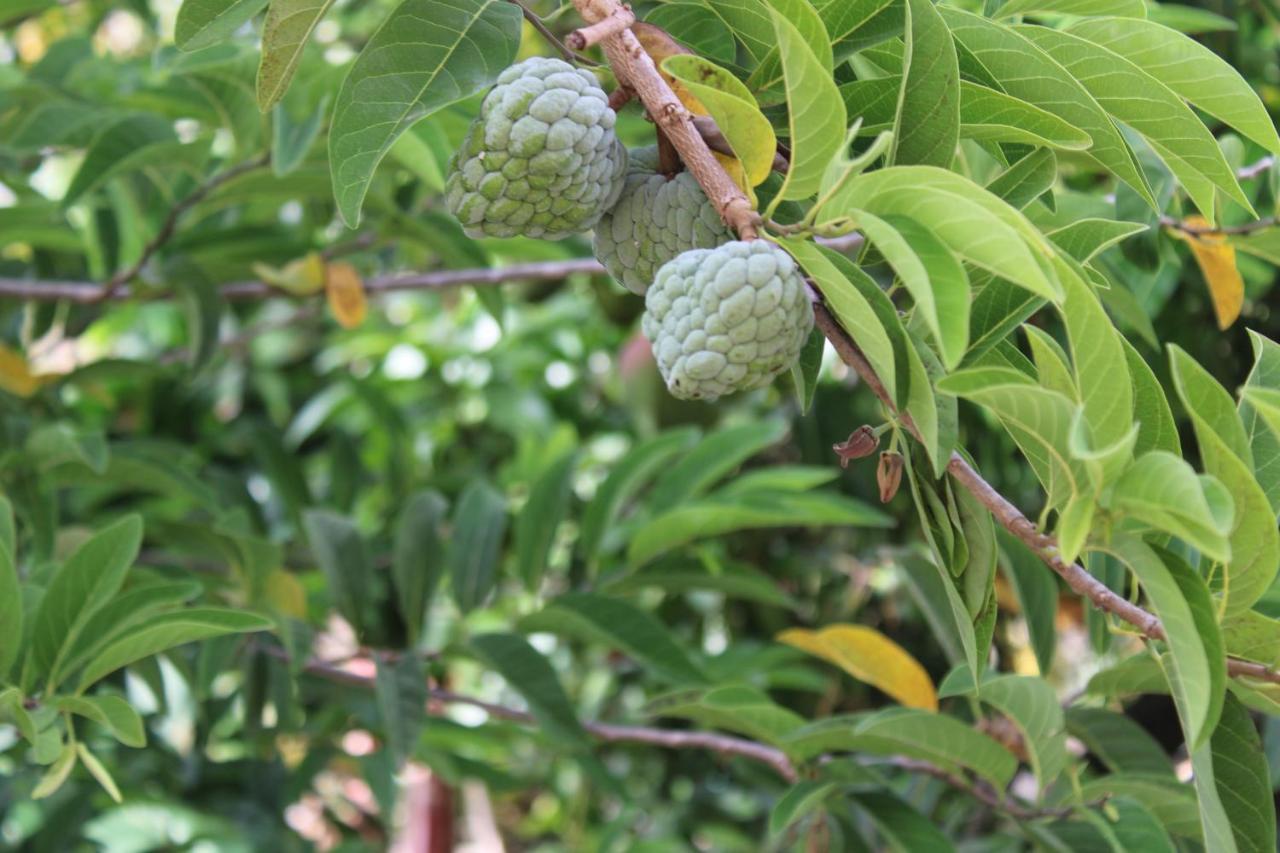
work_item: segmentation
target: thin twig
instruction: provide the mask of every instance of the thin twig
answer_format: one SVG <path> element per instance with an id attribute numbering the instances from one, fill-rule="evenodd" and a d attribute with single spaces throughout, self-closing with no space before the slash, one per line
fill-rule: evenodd
<path id="1" fill-rule="evenodd" d="M 636 20 L 634 15 L 628 7 L 618 7 L 607 16 L 587 26 L 573 31 L 566 37 L 566 42 L 571 48 L 582 50 L 599 43 L 628 29 Z"/>
<path id="2" fill-rule="evenodd" d="M 1275 156 L 1268 155 L 1253 163 L 1240 168 L 1236 173 L 1236 177 L 1240 180 L 1247 180 L 1255 178 L 1267 171 L 1275 165 Z"/>
<path id="3" fill-rule="evenodd" d="M 546 25 L 542 19 L 520 0 L 509 0 L 507 1 L 519 7 L 525 20 L 569 62 L 592 66 L 600 66 L 599 62 L 577 53 L 562 42 L 556 36 Z"/>
<path id="4" fill-rule="evenodd" d="M 1093 602 L 1099 609 L 1113 614 L 1136 627 L 1146 637 L 1162 641 L 1167 636 L 1158 617 L 1114 592 L 1080 565 L 1062 560 L 1054 537 L 1043 533 L 1020 511 L 993 487 L 959 453 L 953 453 L 947 467 L 948 472 L 990 511 L 1002 526 L 1030 548 L 1042 562 L 1063 578 L 1072 590 Z M 880 379 L 855 343 L 823 305 L 816 305 L 815 314 L 818 325 L 841 357 L 860 377 L 890 412 L 896 412 L 896 407 Z M 1234 658 L 1227 658 L 1227 672 L 1232 675 L 1280 684 L 1280 671 L 1264 665 Z M 909 414 L 897 413 L 901 425 L 919 441 L 921 435 Z"/>
<path id="5" fill-rule="evenodd" d="M 1004 813 L 1017 820 L 1028 820 L 1048 818 L 1065 818 L 1076 810 L 1075 806 L 1037 808 L 1026 806 L 1007 796 L 1003 796 L 989 785 L 979 781 L 970 781 L 962 776 L 920 760 L 905 758 L 895 758 L 886 763 L 892 767 L 928 775 L 968 794 L 993 809 Z"/>
<path id="6" fill-rule="evenodd" d="M 179 220 L 184 213 L 199 203 L 218 187 L 239 176 L 267 165 L 270 161 L 270 153 L 264 153 L 253 159 L 229 168 L 212 176 L 171 208 L 156 235 L 146 244 L 137 260 L 128 266 L 118 271 L 103 285 L 93 301 L 99 302 L 111 299 L 125 285 L 134 279 L 155 254 L 161 248 L 173 237 Z"/>

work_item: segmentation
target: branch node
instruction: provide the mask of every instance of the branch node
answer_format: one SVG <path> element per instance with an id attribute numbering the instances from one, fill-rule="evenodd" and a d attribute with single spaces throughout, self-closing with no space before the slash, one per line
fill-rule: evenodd
<path id="1" fill-rule="evenodd" d="M 565 40 L 568 47 L 574 50 L 583 50 L 623 31 L 627 30 L 636 21 L 635 16 L 628 6 L 620 6 L 605 17 L 585 27 L 575 30 L 568 35 Z"/>

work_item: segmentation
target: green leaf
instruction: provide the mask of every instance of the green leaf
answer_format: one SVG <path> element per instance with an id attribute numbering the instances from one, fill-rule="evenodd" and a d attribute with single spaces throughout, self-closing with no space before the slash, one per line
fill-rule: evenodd
<path id="1" fill-rule="evenodd" d="M 1255 611 L 1244 611 L 1224 621 L 1221 625 L 1225 649 L 1228 655 L 1262 663 L 1272 667 L 1280 663 L 1280 621 Z"/>
<path id="2" fill-rule="evenodd" d="M 1168 677 L 1181 713 L 1189 747 L 1194 750 L 1207 741 L 1217 722 L 1225 689 L 1225 661 L 1221 638 L 1208 592 L 1202 579 L 1182 561 L 1166 552 L 1160 553 L 1140 540 L 1118 534 L 1113 540 L 1112 551 L 1136 576 L 1164 627 L 1170 651 Z"/>
<path id="3" fill-rule="evenodd" d="M 771 419 L 722 428 L 706 436 L 678 462 L 672 465 L 657 479 L 647 501 L 648 505 L 660 511 L 675 507 L 687 500 L 700 495 L 751 457 L 782 440 L 787 431 L 786 421 Z"/>
<path id="4" fill-rule="evenodd" d="M 1010 0 L 999 7 L 998 16 L 1003 18 L 1026 14 L 1048 13 L 1054 15 L 1091 16 L 1113 15 L 1137 18 L 1145 18 L 1147 13 L 1144 0 Z"/>
<path id="5" fill-rule="evenodd" d="M 656 7 L 646 13 L 644 20 L 661 28 L 678 41 L 689 47 L 696 53 L 722 64 L 733 63 L 736 57 L 733 35 L 728 26 L 709 7 L 697 2 L 669 2 Z"/>
<path id="6" fill-rule="evenodd" d="M 23 643 L 23 614 L 21 586 L 14 560 L 11 540 L 9 544 L 0 545 L 0 683 L 7 681 L 9 672 L 21 652 Z"/>
<path id="7" fill-rule="evenodd" d="M 96 758 L 84 743 L 77 743 L 76 748 L 80 761 L 86 769 L 117 804 L 123 802 L 123 796 L 107 768 Z"/>
<path id="8" fill-rule="evenodd" d="M 302 116 L 295 116 L 286 104 L 277 104 L 272 111 L 271 167 L 274 175 L 278 177 L 289 174 L 300 167 L 318 135 L 327 110 L 328 100 L 326 96 L 310 112 Z"/>
<path id="9" fill-rule="evenodd" d="M 808 240 L 797 238 L 785 238 L 778 241 L 796 260 L 811 279 L 840 325 L 856 342 L 883 383 L 892 398 L 897 396 L 897 369 L 896 350 L 902 349 L 905 356 L 905 348 L 902 343 L 896 348 L 890 334 L 881 321 L 879 314 L 863 289 L 855 285 L 853 276 L 867 277 L 865 273 L 851 264 L 841 265 L 830 253 Z M 879 291 L 878 285 L 870 281 L 870 286 Z"/>
<path id="10" fill-rule="evenodd" d="M 967 345 L 969 326 L 969 281 L 963 266 L 951 250 L 928 229 L 916 221 L 902 215 L 892 215 L 882 220 L 866 211 L 855 211 L 854 215 L 865 236 L 885 258 L 906 287 L 938 345 L 945 366 L 950 369 L 958 365 Z"/>
<path id="11" fill-rule="evenodd" d="M 875 45 L 900 35 L 904 28 L 904 6 L 896 0 L 818 0 L 814 3 L 830 37 L 835 56 L 842 60 L 855 52 Z"/>
<path id="12" fill-rule="evenodd" d="M 905 0 L 906 30 L 904 69 L 894 124 L 893 148 L 888 163 L 902 165 L 923 164 L 946 168 L 951 164 L 959 138 L 960 113 L 959 71 L 954 42 L 934 3 L 930 0 Z"/>
<path id="13" fill-rule="evenodd" d="M 620 599 L 589 593 L 570 593 L 558 597 L 539 612 L 524 618 L 520 625 L 522 631 L 542 631 L 562 635 L 579 636 L 623 650 L 656 677 L 674 684 L 705 683 L 707 678 L 683 646 L 675 641 L 666 627 L 648 612 Z"/>
<path id="14" fill-rule="evenodd" d="M 472 650 L 524 697 L 530 709 L 549 736 L 562 744 L 573 746 L 585 746 L 587 737 L 566 694 L 547 660 L 520 636 L 503 633 L 490 633 L 474 637 L 469 644 Z"/>
<path id="15" fill-rule="evenodd" d="M 940 477 L 948 464 L 958 437 L 958 407 L 955 399 L 944 394 L 934 394 L 934 383 L 945 374 L 945 369 L 932 351 L 919 336 L 909 333 L 910 343 L 907 358 L 910 380 L 907 403 L 905 410 L 913 419 L 920 433 L 922 442 L 928 453 L 931 466 L 935 475 Z"/>
<path id="16" fill-rule="evenodd" d="M 686 428 L 662 433 L 637 445 L 614 466 L 585 510 L 579 541 L 582 552 L 590 562 L 596 558 L 608 532 L 626 502 L 675 456 L 690 447 L 697 437 L 696 429 Z"/>
<path id="17" fill-rule="evenodd" d="M 947 569 L 930 560 L 914 555 L 905 555 L 897 561 L 916 600 L 952 664 L 967 664 L 971 671 L 979 665 L 973 625 L 966 606 L 955 587 Z"/>
<path id="18" fill-rule="evenodd" d="M 473 480 L 462 493 L 457 502 L 453 519 L 453 532 L 448 551 L 453 597 L 462 611 L 467 612 L 484 603 L 496 584 L 502 545 L 507 525 L 506 499 L 484 480 Z"/>
<path id="19" fill-rule="evenodd" d="M 1035 654 L 1040 675 L 1045 678 L 1050 674 L 1057 645 L 1056 619 L 1058 607 L 1058 588 L 1052 573 L 1047 571 L 1040 559 L 1022 542 L 1000 528 L 997 532 L 1007 576 L 1015 590 L 1028 631 L 1032 648 Z"/>
<path id="20" fill-rule="evenodd" d="M 1206 113 L 1222 121 L 1273 153 L 1280 153 L 1280 138 L 1266 109 L 1251 85 L 1227 62 L 1207 47 L 1167 26 L 1134 16 L 1097 19 L 1077 22 L 1069 28 L 1070 32 L 1131 60 L 1170 89 Z"/>
<path id="21" fill-rule="evenodd" d="M 1057 178 L 1057 160 L 1050 148 L 1037 148 L 1011 165 L 988 182 L 985 188 L 990 192 L 1021 211 L 1051 189 Z"/>
<path id="22" fill-rule="evenodd" d="M 738 598 L 783 607 L 794 607 L 795 603 L 779 586 L 771 576 L 745 565 L 726 565 L 715 570 L 693 566 L 669 567 L 662 562 L 634 573 L 618 577 L 603 584 L 603 591 L 621 593 L 656 587 L 667 593 L 678 593 L 690 590 L 712 590 L 731 598 Z"/>
<path id="23" fill-rule="evenodd" d="M 421 635 L 428 606 L 441 576 L 444 563 L 441 527 L 447 512 L 447 500 L 435 490 L 428 489 L 415 494 L 406 503 L 397 518 L 392 556 L 391 577 L 396 594 L 396 603 L 410 636 L 411 646 Z"/>
<path id="24" fill-rule="evenodd" d="M 888 844 L 888 849 L 901 853 L 926 850 L 944 853 L 956 850 L 950 839 L 930 820 L 897 795 L 884 790 L 855 793 L 851 798 L 871 820 L 880 834 Z"/>
<path id="25" fill-rule="evenodd" d="M 1193 791 L 1186 785 L 1166 777 L 1132 773 L 1104 774 L 1081 785 L 1079 793 L 1086 802 L 1123 797 L 1139 802 L 1170 832 L 1200 842 L 1202 838 L 1196 814 L 1196 798 Z"/>
<path id="26" fill-rule="evenodd" d="M 1064 506 L 1071 497 L 1091 491 L 1091 476 L 1083 463 L 1073 458 L 1069 451 L 1069 436 L 1076 409 L 1069 400 L 1060 394 L 1031 384 L 1020 372 L 998 368 L 971 368 L 952 374 L 936 384 L 939 391 L 972 400 L 994 412 L 1027 458 L 1046 491 L 1051 507 Z"/>
<path id="27" fill-rule="evenodd" d="M 256 96 L 259 109 L 265 113 L 278 103 L 288 89 L 312 33 L 332 5 L 334 0 L 271 0 L 263 26 L 261 55 L 256 84 Z"/>
<path id="28" fill-rule="evenodd" d="M 800 353 L 798 360 L 791 370 L 791 375 L 795 388 L 801 412 L 807 414 L 811 408 L 825 351 L 826 341 L 820 330 L 814 328 L 811 332 Z"/>
<path id="29" fill-rule="evenodd" d="M 376 655 L 375 698 L 387 745 L 397 765 L 402 764 L 413 752 L 427 718 L 426 706 L 429 696 L 426 674 L 418 657 L 411 652 L 390 661 L 386 656 Z"/>
<path id="30" fill-rule="evenodd" d="M 1277 833 L 1272 783 L 1262 742 L 1249 712 L 1234 696 L 1228 695 L 1222 709 L 1222 717 L 1210 741 L 1215 785 L 1239 850 L 1266 853 L 1276 849 Z"/>
<path id="31" fill-rule="evenodd" d="M 1151 368 L 1134 347 L 1126 340 L 1122 338 L 1128 374 L 1133 390 L 1133 418 L 1138 426 L 1138 434 L 1134 449 L 1135 457 L 1151 450 L 1160 450 L 1181 456 L 1181 447 L 1175 422 L 1163 388 Z"/>
<path id="32" fill-rule="evenodd" d="M 1114 509 L 1183 539 L 1216 561 L 1225 562 L 1230 559 L 1230 547 L 1227 538 L 1230 528 L 1230 518 L 1222 519 L 1216 518 L 1207 499 L 1201 482 L 1190 465 L 1179 457 L 1165 451 L 1151 451 L 1139 457 L 1116 482 L 1111 498 L 1111 504 Z"/>
<path id="33" fill-rule="evenodd" d="M 536 589 L 546 570 L 550 552 L 560 525 L 567 514 L 572 493 L 571 488 L 577 454 L 571 450 L 550 462 L 532 484 L 527 501 L 516 520 L 515 543 L 517 574 L 528 589 Z"/>
<path id="34" fill-rule="evenodd" d="M 1124 353 L 1120 338 L 1090 286 L 1064 261 L 1060 261 L 1059 277 L 1066 295 L 1061 310 L 1067 327 L 1077 383 L 1082 399 L 1084 417 L 1090 428 L 1091 438 L 1096 447 L 1108 447 L 1124 439 L 1133 430 L 1133 408 L 1132 391 L 1126 375 L 1116 372 L 1116 366 L 1124 362 Z"/>
<path id="35" fill-rule="evenodd" d="M 63 673 L 71 673 L 81 666 L 100 648 L 151 617 L 159 611 L 176 607 L 198 596 L 204 589 L 198 581 L 177 581 L 136 584 L 121 591 L 104 606 L 95 612 L 65 655 L 62 669 Z"/>
<path id="36" fill-rule="evenodd" d="M 1250 447 L 1241 422 L 1226 391 L 1200 366 L 1180 348 L 1170 346 L 1174 384 L 1194 426 L 1205 472 L 1221 481 L 1235 501 L 1235 523 L 1229 537 L 1231 556 L 1223 581 L 1226 615 L 1248 610 L 1271 585 L 1280 562 L 1280 539 L 1267 496 L 1253 476 Z"/>
<path id="37" fill-rule="evenodd" d="M 75 765 L 78 754 L 75 741 L 68 741 L 62 745 L 56 759 L 31 792 L 30 797 L 34 800 L 46 798 L 59 790 L 66 781 Z"/>
<path id="38" fill-rule="evenodd" d="M 1266 495 L 1273 512 L 1280 512 L 1280 345 L 1250 329 L 1250 337 L 1255 359 L 1238 406 L 1238 412 L 1247 434 L 1253 459 L 1255 477 Z M 1255 394 L 1264 395 L 1272 399 L 1265 405 Z"/>
<path id="39" fill-rule="evenodd" d="M 333 187 L 339 211 L 347 225 L 354 228 L 360 221 L 360 209 L 376 167 L 397 137 L 420 119 L 441 108 L 476 93 L 492 83 L 515 58 L 523 15 L 517 5 L 501 0 L 404 0 L 369 39 L 343 82 L 334 108 L 329 147 Z"/>
<path id="40" fill-rule="evenodd" d="M 790 752 L 789 748 L 783 745 L 790 734 L 799 730 L 805 721 L 797 714 L 772 702 L 766 694 L 756 688 L 736 685 L 701 689 L 690 689 L 668 694 L 650 702 L 646 710 L 650 716 L 686 718 L 705 726 L 721 728 L 740 733 L 750 738 L 779 746 Z"/>
<path id="41" fill-rule="evenodd" d="M 1017 768 L 1017 761 L 1011 753 L 994 740 L 955 718 L 917 709 L 892 708 L 872 714 L 831 717 L 797 728 L 783 740 L 783 749 L 803 760 L 828 752 L 841 751 L 916 758 L 929 761 L 944 769 L 955 771 L 961 768 L 969 769 L 1000 789 L 1007 785 Z"/>
<path id="42" fill-rule="evenodd" d="M 146 746 L 146 733 L 141 716 L 124 698 L 114 695 L 95 696 L 59 696 L 55 704 L 58 709 L 79 715 L 105 726 L 120 743 L 130 747 L 141 748 Z"/>
<path id="43" fill-rule="evenodd" d="M 802 42 L 809 47 L 827 75 L 831 75 L 834 64 L 832 42 L 824 22 L 809 0 L 754 0 L 769 15 L 777 14 L 793 25 Z M 780 58 L 780 50 L 776 45 L 764 55 L 745 84 L 750 90 L 761 91 L 772 89 L 785 81 L 785 74 Z"/>
<path id="44" fill-rule="evenodd" d="M 324 509 L 312 509 L 303 513 L 303 523 L 314 557 L 325 577 L 334 604 L 339 611 L 352 625 L 359 637 L 370 628 L 370 615 L 369 579 L 371 567 L 366 544 L 352 520 L 338 513 Z"/>
<path id="45" fill-rule="evenodd" d="M 847 123 L 844 105 L 830 72 L 824 67 L 815 51 L 791 22 L 771 7 L 769 11 L 782 65 L 788 103 L 791 155 L 790 167 L 775 198 L 774 205 L 783 200 L 807 198 L 816 192 L 828 163 L 842 148 Z"/>
<path id="46" fill-rule="evenodd" d="M 100 530 L 81 545 L 57 571 L 44 594 L 34 618 L 31 640 L 32 660 L 51 688 L 59 684 L 63 662 L 91 617 L 109 602 L 119 589 L 129 568 L 137 556 L 142 538 L 142 521 L 137 515 L 130 515 Z"/>
<path id="47" fill-rule="evenodd" d="M 154 163 L 154 147 L 176 143 L 177 138 L 171 123 L 154 114 L 127 116 L 107 125 L 93 139 L 62 200 L 62 206 L 68 207 L 112 176 L 131 169 L 141 168 Z"/>
<path id="48" fill-rule="evenodd" d="M 1002 675 L 983 680 L 978 689 L 978 697 L 1010 718 L 1021 733 L 1030 755 L 1031 764 L 1043 793 L 1067 765 L 1065 726 L 1062 710 L 1052 686 L 1045 680 L 1028 676 Z"/>
<path id="49" fill-rule="evenodd" d="M 1066 724 L 1068 732 L 1081 740 L 1092 754 L 1115 773 L 1143 773 L 1174 778 L 1173 767 L 1169 756 L 1147 730 L 1124 714 L 1099 708 L 1071 708 L 1066 711 Z"/>
<path id="50" fill-rule="evenodd" d="M 1004 279 L 982 274 L 987 283 L 978 290 L 971 307 L 970 342 L 965 364 L 973 366 L 1033 314 L 1046 304 L 1045 300 L 1035 296 L 1019 286 Z"/>
<path id="51" fill-rule="evenodd" d="M 821 806 L 839 788 L 835 783 L 806 779 L 793 784 L 777 801 L 770 813 L 768 825 L 769 834 L 775 836 L 782 834 L 791 826 Z"/>
<path id="52" fill-rule="evenodd" d="M 174 41 L 180 50 L 193 51 L 210 46 L 226 39 L 258 13 L 266 4 L 268 0 L 184 0 L 178 11 L 174 32 Z"/>
<path id="53" fill-rule="evenodd" d="M 1118 697 L 1144 693 L 1169 694 L 1169 683 L 1162 671 L 1157 659 L 1147 653 L 1140 653 L 1125 659 L 1113 666 L 1102 670 L 1093 676 L 1086 687 L 1086 694 L 1108 697 Z"/>
<path id="54" fill-rule="evenodd" d="M 675 54 L 662 62 L 662 69 L 682 83 L 687 90 L 702 103 L 743 165 L 748 182 L 753 186 L 760 184 L 769 176 L 777 149 L 777 142 L 772 125 L 760 110 L 750 90 L 730 72 L 699 56 Z"/>
<path id="55" fill-rule="evenodd" d="M 1107 112 L 1139 133 L 1168 167 L 1208 221 L 1215 221 L 1214 186 L 1247 210 L 1253 210 L 1212 134 L 1179 96 L 1125 57 L 1073 35 L 1041 27 L 1021 26 L 1016 29 L 1057 61 L 1082 84 Z"/>
<path id="56" fill-rule="evenodd" d="M 755 492 L 728 496 L 716 494 L 700 500 L 686 502 L 649 520 L 634 533 L 627 553 L 628 565 L 633 569 L 677 547 L 699 539 L 749 529 L 763 529 L 792 526 L 813 527 L 828 525 L 863 527 L 889 526 L 892 522 L 888 517 L 862 502 L 833 493 Z"/>
<path id="57" fill-rule="evenodd" d="M 187 643 L 228 634 L 270 630 L 273 626 L 272 621 L 260 615 L 244 611 L 216 608 L 191 608 L 154 616 L 142 627 L 110 643 L 89 661 L 80 677 L 77 692 L 81 692 L 110 673 L 150 656 Z"/>
<path id="58" fill-rule="evenodd" d="M 1038 105 L 1092 138 L 1088 156 L 1134 189 L 1154 208 L 1156 204 L 1150 188 L 1123 136 L 1097 101 L 1065 68 L 1020 33 L 1002 25 L 957 9 L 946 7 L 939 9 L 962 50 L 961 72 L 975 74 L 985 83 L 1016 98 Z"/>
<path id="59" fill-rule="evenodd" d="M 1045 270 L 1053 251 L 1046 238 L 1017 211 L 960 174 L 929 166 L 895 166 L 860 175 L 832 194 L 818 215 L 819 219 L 846 216 L 856 217 L 859 211 L 883 218 L 896 215 L 910 218 L 926 228 L 964 260 L 1010 280 L 1047 299 L 1060 298 L 1060 288 Z"/>
<path id="60" fill-rule="evenodd" d="M 1061 249 L 1081 264 L 1085 264 L 1099 253 L 1135 234 L 1148 229 L 1144 223 L 1118 221 L 1107 219 L 1087 217 L 1046 233 L 1048 238 Z"/>

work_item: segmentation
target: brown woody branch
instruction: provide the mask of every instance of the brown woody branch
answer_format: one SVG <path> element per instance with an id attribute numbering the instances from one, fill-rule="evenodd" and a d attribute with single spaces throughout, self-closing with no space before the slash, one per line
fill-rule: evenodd
<path id="1" fill-rule="evenodd" d="M 693 174 L 726 223 L 744 240 L 757 238 L 760 218 L 743 192 L 718 163 L 692 121 L 692 117 L 665 81 L 633 33 L 624 29 L 603 37 L 601 44 L 619 83 L 633 90 L 655 122 L 662 128 L 680 154 L 688 170 Z M 629 14 L 617 0 L 572 0 L 580 15 L 591 26 L 619 15 Z"/>
<path id="2" fill-rule="evenodd" d="M 163 247 L 174 235 L 178 222 L 184 213 L 199 203 L 218 187 L 239 176 L 267 165 L 270 161 L 270 154 L 262 154 L 255 158 L 215 174 L 178 202 L 171 208 L 157 233 L 144 247 L 138 259 L 132 264 L 118 271 L 102 285 L 95 298 L 83 301 L 97 302 L 109 300 L 124 286 L 135 278 L 159 249 Z"/>
<path id="3" fill-rule="evenodd" d="M 599 43 L 626 30 L 634 24 L 636 20 L 634 15 L 628 7 L 615 4 L 616 8 L 609 10 L 604 16 L 587 26 L 571 32 L 566 40 L 569 46 L 577 50 L 581 50 Z"/>
<path id="4" fill-rule="evenodd" d="M 1166 634 L 1158 617 L 1113 591 L 1080 565 L 1063 560 L 1053 537 L 1043 533 L 1019 510 L 994 488 L 959 453 L 953 453 L 947 467 L 949 474 L 985 506 L 1002 526 L 1031 549 L 1041 561 L 1062 577 L 1073 591 L 1089 599 L 1101 610 L 1111 613 L 1134 626 L 1147 638 L 1165 640 Z M 856 344 L 828 311 L 820 305 L 815 308 L 816 322 L 843 360 L 853 369 L 889 411 L 897 413 L 900 424 L 917 440 L 921 440 L 920 434 L 909 414 L 898 413 L 890 395 Z M 1228 657 L 1227 668 L 1230 675 L 1280 684 L 1280 671 L 1262 664 Z"/>

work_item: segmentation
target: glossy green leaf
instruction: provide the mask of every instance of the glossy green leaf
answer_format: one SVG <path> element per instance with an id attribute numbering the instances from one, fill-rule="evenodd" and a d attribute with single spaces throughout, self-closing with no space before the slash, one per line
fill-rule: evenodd
<path id="1" fill-rule="evenodd" d="M 1273 153 L 1280 153 L 1280 138 L 1266 109 L 1251 85 L 1226 61 L 1200 42 L 1156 22 L 1137 19 L 1143 16 L 1102 18 L 1074 23 L 1068 31 L 1128 59 L 1199 109 L 1225 123 Z"/>
<path id="2" fill-rule="evenodd" d="M 1217 478 L 1232 496 L 1235 504 L 1235 523 L 1229 537 L 1231 556 L 1223 582 L 1228 615 L 1249 609 L 1264 593 L 1275 577 L 1280 560 L 1280 539 L 1268 498 L 1253 476 L 1250 446 L 1242 424 L 1226 391 L 1200 366 L 1178 347 L 1170 347 L 1174 384 L 1194 426 L 1205 472 Z"/>
<path id="3" fill-rule="evenodd" d="M 905 0 L 906 28 L 904 71 L 896 109 L 893 145 L 889 158 L 890 164 L 907 165 L 918 164 L 949 167 L 959 139 L 960 111 L 959 72 L 954 43 L 948 30 L 932 0 Z"/>
<path id="4" fill-rule="evenodd" d="M 519 7 L 504 0 L 403 0 L 367 42 L 344 81 L 335 103 L 329 141 L 330 162 L 335 197 L 342 219 L 352 228 L 359 223 L 361 206 L 376 167 L 398 136 L 426 115 L 488 87 L 514 59 L 519 42 L 522 17 Z"/>
<path id="5" fill-rule="evenodd" d="M 483 480 L 473 480 L 458 498 L 452 521 L 453 532 L 447 551 L 447 556 L 454 600 L 463 612 L 467 612 L 483 604 L 496 585 L 503 541 L 507 526 L 507 508 L 504 496 Z"/>
<path id="6" fill-rule="evenodd" d="M 79 679 L 79 692 L 118 669 L 171 648 L 195 641 L 228 634 L 269 630 L 274 626 L 270 619 L 250 612 L 216 608 L 192 608 L 155 615 L 147 624 L 114 641 L 99 651 L 87 664 Z"/>
<path id="7" fill-rule="evenodd" d="M 812 195 L 818 188 L 828 163 L 842 147 L 847 122 L 844 105 L 832 77 L 823 65 L 813 46 L 806 42 L 804 36 L 781 14 L 770 7 L 770 14 L 782 67 L 789 109 L 789 142 L 791 149 L 790 167 L 775 200 L 802 199 Z"/>
<path id="8" fill-rule="evenodd" d="M 1107 112 L 1141 134 L 1182 185 L 1207 220 L 1214 222 L 1214 187 L 1249 211 L 1250 205 L 1212 134 L 1178 95 L 1125 57 L 1073 35 L 1041 27 L 1021 26 L 1016 29 L 1059 63 L 1081 83 Z"/>

